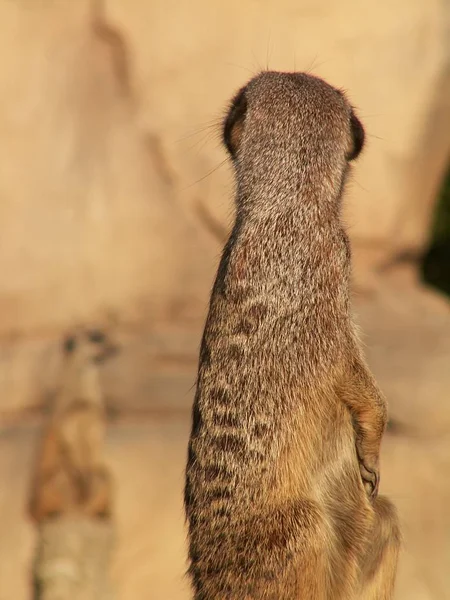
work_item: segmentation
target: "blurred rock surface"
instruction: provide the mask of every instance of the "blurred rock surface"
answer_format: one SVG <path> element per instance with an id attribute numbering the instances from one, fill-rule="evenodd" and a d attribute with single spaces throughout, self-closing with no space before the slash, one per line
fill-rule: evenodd
<path id="1" fill-rule="evenodd" d="M 2 141 L 0 167 L 0 483 L 0 600 L 28 598 L 27 575 L 34 537 L 23 514 L 36 432 L 26 419 L 40 413 L 53 384 L 62 333 L 76 322 L 106 322 L 118 338 L 122 350 L 103 373 L 110 409 L 120 422 L 110 432 L 110 459 L 118 481 L 118 525 L 122 539 L 114 571 L 123 598 L 187 599 L 181 494 L 189 414 L 201 328 L 223 238 L 232 220 L 232 175 L 219 142 L 218 124 L 231 94 L 260 68 L 310 70 L 347 90 L 366 127 L 369 143 L 353 174 L 345 213 L 355 253 L 355 305 L 371 364 L 389 400 L 393 426 L 384 446 L 383 487 L 397 502 L 404 522 L 405 544 L 397 597 L 401 600 L 444 600 L 450 597 L 450 483 L 450 304 L 416 282 L 414 266 L 401 266 L 402 256 L 416 257 L 425 247 L 435 198 L 450 156 L 450 5 L 446 0 L 361 3 L 354 0 L 320 0 L 212 3 L 201 0 L 174 2 L 131 0 L 40 0 L 5 0 L 0 3 L 0 128 Z"/>

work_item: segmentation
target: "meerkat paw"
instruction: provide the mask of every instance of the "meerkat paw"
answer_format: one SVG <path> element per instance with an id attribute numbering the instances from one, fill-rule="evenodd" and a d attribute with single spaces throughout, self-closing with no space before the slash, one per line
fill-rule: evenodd
<path id="1" fill-rule="evenodd" d="M 359 464 L 360 468 L 360 472 L 364 487 L 368 496 L 372 499 L 376 498 L 378 494 L 379 482 L 379 472 L 377 468 L 372 469 L 368 467 L 360 460 Z"/>
<path id="2" fill-rule="evenodd" d="M 377 497 L 379 485 L 379 461 L 377 456 L 373 457 L 368 453 L 363 451 L 361 443 L 357 443 L 356 447 L 362 481 L 369 498 L 373 499 Z"/>

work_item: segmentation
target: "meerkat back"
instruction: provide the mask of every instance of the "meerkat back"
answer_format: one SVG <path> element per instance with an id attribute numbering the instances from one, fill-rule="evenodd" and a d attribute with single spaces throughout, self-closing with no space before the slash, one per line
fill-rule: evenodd
<path id="1" fill-rule="evenodd" d="M 53 405 L 48 424 L 44 433 L 36 467 L 35 479 L 33 483 L 30 510 L 34 519 L 39 522 L 49 517 L 69 511 L 92 513 L 107 513 L 106 504 L 109 491 L 109 479 L 103 465 L 102 452 L 105 430 L 104 400 L 99 379 L 98 364 L 114 351 L 114 347 L 101 332 L 82 330 L 68 337 L 64 342 L 60 385 L 53 401 Z"/>
<path id="2" fill-rule="evenodd" d="M 364 585 L 360 580 L 374 527 L 378 521 L 378 452 L 386 418 L 385 403 L 365 365 L 351 319 L 349 295 L 350 245 L 341 221 L 341 200 L 350 162 L 358 156 L 364 144 L 364 130 L 344 94 L 319 79 L 306 74 L 265 72 L 252 79 L 234 98 L 223 126 L 223 141 L 232 159 L 237 179 L 235 224 L 219 263 L 202 340 L 185 482 L 185 506 L 189 529 L 189 569 L 196 600 L 228 599 L 237 600 L 352 599 Z M 383 503 L 383 514 L 393 515 Z"/>

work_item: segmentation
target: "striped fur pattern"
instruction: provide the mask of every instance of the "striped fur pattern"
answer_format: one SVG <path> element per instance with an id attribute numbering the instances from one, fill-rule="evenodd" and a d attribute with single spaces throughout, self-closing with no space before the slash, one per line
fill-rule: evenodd
<path id="1" fill-rule="evenodd" d="M 392 596 L 399 545 L 399 532 L 394 506 L 378 494 L 378 457 L 386 420 L 386 403 L 366 365 L 352 320 L 349 296 L 351 257 L 349 240 L 341 221 L 341 202 L 350 162 L 358 156 L 364 144 L 364 130 L 345 94 L 313 76 L 301 73 L 264 72 L 250 81 L 234 98 L 224 123 L 224 142 L 234 163 L 237 183 L 235 225 L 224 249 L 212 293 L 202 341 L 186 473 L 185 506 L 189 529 L 189 571 L 196 600 L 389 600 Z"/>

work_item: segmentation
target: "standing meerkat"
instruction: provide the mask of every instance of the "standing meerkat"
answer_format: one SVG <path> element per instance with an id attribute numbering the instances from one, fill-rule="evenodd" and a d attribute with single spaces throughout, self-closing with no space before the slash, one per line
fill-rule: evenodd
<path id="1" fill-rule="evenodd" d="M 35 521 L 40 522 L 48 518 L 75 512 L 90 516 L 108 516 L 110 509 L 110 478 L 103 462 L 103 446 L 105 431 L 104 401 L 99 379 L 98 364 L 109 356 L 115 349 L 102 332 L 94 330 L 81 330 L 64 341 L 62 379 L 54 403 L 48 426 L 44 434 L 37 462 L 30 504 L 30 513 Z"/>
<path id="2" fill-rule="evenodd" d="M 396 511 L 387 499 L 377 495 L 380 445 L 386 422 L 386 403 L 366 365 L 352 320 L 350 302 L 350 245 L 340 218 L 342 197 L 350 162 L 358 156 L 364 144 L 364 130 L 344 94 L 316 77 L 301 73 L 263 72 L 236 94 L 224 123 L 223 138 L 234 164 L 237 179 L 236 222 L 224 249 L 213 290 L 202 342 L 185 483 L 185 506 L 189 529 L 189 570 L 196 600 L 387 600 L 392 598 L 400 540 Z"/>

